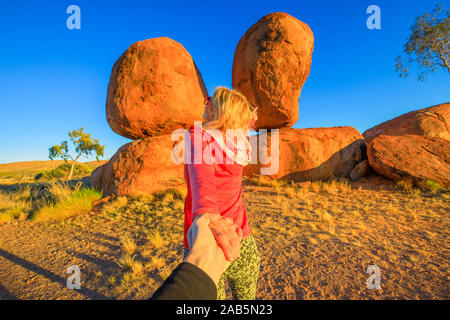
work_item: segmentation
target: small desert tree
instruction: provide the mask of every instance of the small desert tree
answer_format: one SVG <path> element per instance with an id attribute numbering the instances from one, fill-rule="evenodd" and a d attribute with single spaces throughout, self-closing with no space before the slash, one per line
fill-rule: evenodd
<path id="1" fill-rule="evenodd" d="M 87 157 L 93 153 L 95 153 L 98 162 L 100 156 L 103 156 L 104 145 L 100 145 L 98 139 L 91 138 L 90 134 L 83 132 L 83 128 L 80 129 L 69 132 L 69 136 L 75 147 L 75 152 L 76 154 L 73 158 L 69 153 L 68 142 L 64 141 L 59 145 L 55 145 L 49 148 L 49 158 L 52 160 L 58 158 L 62 158 L 66 163 L 70 158 L 72 161 L 72 163 L 68 179 L 69 181 L 72 177 L 74 168 L 77 161 L 81 156 Z"/>
<path id="2" fill-rule="evenodd" d="M 400 72 L 400 76 L 407 77 L 409 73 L 409 66 L 414 62 L 418 63 L 419 71 L 419 81 L 423 81 L 426 77 L 428 73 L 436 71 L 438 67 L 448 71 L 450 74 L 450 62 L 449 51 L 450 47 L 449 43 L 450 39 L 450 10 L 445 10 L 440 3 L 432 12 L 416 17 L 414 25 L 411 28 L 412 33 L 407 41 L 404 45 L 404 49 L 406 56 L 398 56 L 396 59 L 396 71 Z"/>

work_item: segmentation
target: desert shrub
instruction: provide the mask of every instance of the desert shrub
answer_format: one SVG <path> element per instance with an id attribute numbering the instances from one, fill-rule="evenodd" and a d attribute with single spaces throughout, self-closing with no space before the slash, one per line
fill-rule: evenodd
<path id="1" fill-rule="evenodd" d="M 165 259 L 161 258 L 163 257 L 156 256 L 152 256 L 150 260 L 146 265 L 146 268 L 151 270 L 155 269 L 159 269 L 165 265 Z"/>
<path id="2" fill-rule="evenodd" d="M 287 186 L 283 191 L 283 192 L 287 197 L 291 198 L 295 198 L 297 195 L 296 187 L 294 186 Z"/>
<path id="3" fill-rule="evenodd" d="M 136 251 L 137 247 L 137 246 L 136 242 L 134 238 L 128 234 L 126 234 L 120 237 L 120 239 L 121 251 L 122 249 L 123 253 L 131 255 Z"/>
<path id="4" fill-rule="evenodd" d="M 293 187 L 296 187 L 296 183 L 294 181 L 285 179 L 278 179 L 270 177 L 271 176 L 257 175 L 256 174 L 250 177 L 244 177 L 245 181 L 252 185 L 261 186 L 265 186 L 274 188 L 276 193 L 281 193 L 285 192 L 285 189 Z"/>
<path id="5" fill-rule="evenodd" d="M 93 206 L 92 203 L 102 197 L 101 192 L 92 188 L 82 187 L 80 183 L 74 188 L 70 188 L 69 184 L 61 183 L 50 184 L 48 190 L 50 195 L 41 201 L 38 208 L 31 216 L 32 220 L 39 221 L 45 221 L 65 218 L 73 215 L 87 212 L 91 210 Z"/>
<path id="6" fill-rule="evenodd" d="M 318 193 L 323 189 L 322 182 L 323 181 L 313 181 L 310 186 L 310 190 L 316 193 Z"/>
<path id="7" fill-rule="evenodd" d="M 317 193 L 327 193 L 331 194 L 340 193 L 348 193 L 352 191 L 352 187 L 348 180 L 349 179 L 341 178 L 339 179 L 334 179 L 323 181 L 320 180 L 312 181 L 311 184 L 306 186 L 305 189 Z"/>
<path id="8" fill-rule="evenodd" d="M 120 267 L 127 271 L 131 270 L 133 269 L 133 265 L 136 263 L 135 256 L 127 253 L 122 253 L 122 254 L 116 262 Z"/>
<path id="9" fill-rule="evenodd" d="M 396 185 L 400 188 L 405 191 L 412 191 L 414 187 L 414 182 L 411 178 L 407 177 L 403 177 L 405 178 L 402 178 L 396 182 Z"/>
<path id="10" fill-rule="evenodd" d="M 102 208 L 102 212 L 109 214 L 116 214 L 120 212 L 120 210 L 126 206 L 128 202 L 128 198 L 125 196 L 120 196 L 115 199 L 107 204 Z"/>
<path id="11" fill-rule="evenodd" d="M 35 175 L 35 180 L 48 180 L 61 179 L 65 178 L 69 176 L 71 166 L 68 162 L 53 169 L 44 171 L 39 173 Z M 83 177 L 91 174 L 92 170 L 93 169 L 86 165 L 75 165 L 73 175 L 73 177 Z"/>
<path id="12" fill-rule="evenodd" d="M 149 244 L 153 247 L 155 248 L 159 248 L 164 244 L 164 240 L 159 231 L 154 231 L 154 232 L 147 235 L 147 239 Z"/>
<path id="13" fill-rule="evenodd" d="M 70 198 L 75 192 L 79 191 L 82 185 L 81 183 L 77 183 L 73 189 L 72 188 L 68 183 L 61 182 L 57 182 L 55 183 L 49 184 L 47 188 L 48 196 L 47 195 L 48 200 L 50 200 L 54 202 L 61 202 L 70 199 Z"/>
<path id="14" fill-rule="evenodd" d="M 426 191 L 430 191 L 434 193 L 440 191 L 442 188 L 440 184 L 439 183 L 432 180 L 424 180 L 426 181 L 422 181 L 419 185 L 422 189 Z"/>
<path id="15" fill-rule="evenodd" d="M 347 193 L 352 191 L 352 187 L 348 180 L 343 178 L 338 180 L 336 186 L 337 184 L 337 189 L 342 193 Z"/>
<path id="16" fill-rule="evenodd" d="M 179 208 L 181 203 L 183 203 L 183 208 L 184 206 L 184 199 L 186 195 L 187 191 L 181 190 L 177 188 L 170 188 L 163 191 L 159 192 L 153 194 L 153 197 L 151 202 L 155 205 L 160 205 L 166 208 L 170 208 L 169 207 L 173 209 L 175 207 Z"/>
<path id="17" fill-rule="evenodd" d="M 250 184 L 260 186 L 272 186 L 272 178 L 268 176 L 258 175 L 254 175 L 250 177 L 244 177 L 246 181 L 248 181 Z"/>
<path id="18" fill-rule="evenodd" d="M 30 199 L 31 195 L 31 191 L 30 188 L 25 188 L 17 191 L 13 193 L 8 193 L 0 192 L 0 222 L 9 222 L 15 220 L 22 220 L 26 219 L 31 209 L 31 203 Z"/>
<path id="19" fill-rule="evenodd" d="M 122 253 L 120 257 L 117 261 L 117 264 L 125 271 L 127 271 L 132 277 L 129 279 L 132 280 L 140 275 L 144 272 L 144 265 L 140 261 L 136 260 L 136 256 L 133 254 L 138 250 L 138 246 L 134 237 L 133 238 L 130 234 L 126 234 L 120 237 L 120 245 Z"/>
<path id="20" fill-rule="evenodd" d="M 338 191 L 338 184 L 336 180 L 331 180 L 329 181 L 324 181 L 320 186 L 321 191 L 328 193 L 333 193 Z"/>
<path id="21" fill-rule="evenodd" d="M 170 188 L 162 192 L 162 200 L 169 201 L 170 203 L 170 201 L 178 199 L 179 200 L 184 199 L 185 195 L 186 195 L 182 190 L 174 188 Z"/>
<path id="22" fill-rule="evenodd" d="M 131 272 L 132 270 L 133 274 L 138 275 L 142 274 L 144 271 L 144 267 L 142 263 L 138 261 L 137 261 L 132 265 Z"/>
<path id="23" fill-rule="evenodd" d="M 94 189 L 83 187 L 80 181 L 76 186 L 71 186 L 67 183 L 56 182 L 47 184 L 42 188 L 32 189 L 28 187 L 12 192 L 0 192 L 0 222 L 5 222 L 15 220 L 24 220 L 28 218 L 39 221 L 63 218 L 79 213 L 87 212 L 92 209 L 92 202 L 101 198 L 101 193 Z"/>
<path id="24" fill-rule="evenodd" d="M 421 191 L 428 191 L 433 193 L 437 193 L 443 189 L 441 185 L 439 183 L 429 179 L 427 179 L 416 181 L 413 178 L 409 177 L 404 177 L 397 181 L 396 184 L 402 190 L 412 194 L 420 194 Z"/>
<path id="25" fill-rule="evenodd" d="M 279 194 L 283 189 L 283 188 L 285 185 L 286 184 L 285 181 L 282 181 L 277 179 L 273 179 L 271 182 L 271 186 L 274 188 L 276 193 Z"/>

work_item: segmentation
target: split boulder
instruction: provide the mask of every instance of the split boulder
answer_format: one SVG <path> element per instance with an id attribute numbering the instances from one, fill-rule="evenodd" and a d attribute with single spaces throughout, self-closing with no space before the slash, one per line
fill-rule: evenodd
<path id="1" fill-rule="evenodd" d="M 450 141 L 446 140 L 442 138 L 417 135 L 405 135 L 399 136 L 379 135 L 368 143 L 367 148 L 367 154 L 371 167 L 376 171 L 386 177 L 396 181 L 406 177 L 411 178 L 416 181 L 432 180 L 444 186 L 450 186 Z"/>
<path id="2" fill-rule="evenodd" d="M 278 139 L 274 133 L 262 134 L 257 137 L 252 135 L 252 139 L 258 139 L 262 141 L 258 148 L 257 155 L 253 151 L 252 156 L 253 162 L 257 159 L 257 163 L 252 163 L 244 168 L 244 175 L 248 176 L 257 175 L 267 175 L 274 178 L 300 181 L 327 180 L 331 178 L 347 178 L 355 167 L 365 158 L 365 143 L 361 134 L 352 127 L 333 127 L 327 128 L 293 129 L 287 128 L 279 130 Z M 279 157 L 274 156 L 278 146 L 272 146 L 278 140 Z"/>
<path id="3" fill-rule="evenodd" d="M 418 135 L 432 137 L 438 137 L 450 141 L 450 103 L 446 103 L 437 105 L 407 113 L 393 119 L 380 124 L 364 132 L 363 135 L 367 141 L 369 141 L 380 135 L 398 136 L 407 134 L 414 135 Z"/>

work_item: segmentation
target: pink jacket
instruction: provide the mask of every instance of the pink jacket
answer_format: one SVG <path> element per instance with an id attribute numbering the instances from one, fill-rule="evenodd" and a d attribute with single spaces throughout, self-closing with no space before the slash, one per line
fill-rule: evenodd
<path id="1" fill-rule="evenodd" d="M 251 230 L 248 223 L 246 209 L 242 199 L 242 191 L 241 187 L 242 179 L 243 165 L 238 163 L 228 164 L 225 159 L 229 153 L 230 149 L 226 149 L 223 144 L 218 143 L 218 139 L 214 139 L 208 132 L 201 128 L 194 128 L 192 125 L 189 131 L 192 154 L 190 164 L 184 164 L 184 175 L 187 186 L 187 193 L 185 201 L 184 213 L 185 217 L 184 226 L 184 246 L 189 250 L 186 236 L 194 218 L 199 215 L 206 213 L 215 214 L 219 214 L 224 217 L 230 218 L 241 228 L 244 238 L 251 234 Z M 223 162 L 208 164 L 204 161 L 196 165 L 195 158 L 201 155 L 195 155 L 193 143 L 195 139 L 199 139 L 195 141 L 202 141 L 202 154 L 204 154 L 206 146 L 210 146 L 210 153 L 214 159 L 217 157 L 217 151 L 222 152 Z M 250 151 L 247 143 L 247 161 L 248 163 Z M 237 151 L 236 145 L 233 151 Z"/>

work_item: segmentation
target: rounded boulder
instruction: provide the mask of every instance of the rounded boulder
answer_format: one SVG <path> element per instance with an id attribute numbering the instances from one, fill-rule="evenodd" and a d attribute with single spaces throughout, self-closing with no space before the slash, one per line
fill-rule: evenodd
<path id="1" fill-rule="evenodd" d="M 145 137 L 162 135 L 171 133 L 174 129 L 182 127 L 187 128 L 196 120 L 201 120 L 204 109 L 204 98 L 207 93 L 202 77 L 189 52 L 179 43 L 167 37 L 161 37 L 137 42 L 130 46 L 116 62 L 113 67 L 108 88 L 106 108 L 107 121 L 114 132 L 133 140 Z"/>
<path id="2" fill-rule="evenodd" d="M 101 166 L 94 170 L 91 176 L 91 185 L 102 192 L 104 196 L 115 195 L 127 195 L 134 196 L 142 194 L 149 194 L 177 186 L 184 183 L 183 176 L 184 168 L 182 164 L 177 164 L 172 160 L 173 142 L 170 135 L 161 135 L 163 136 L 151 137 L 137 140 L 123 145 L 105 165 Z"/>
<path id="3" fill-rule="evenodd" d="M 309 26 L 288 14 L 279 12 L 267 15 L 262 18 L 248 30 L 240 40 L 235 51 L 232 74 L 232 87 L 242 92 L 254 106 L 258 107 L 258 119 L 255 124 L 255 128 L 275 128 L 290 127 L 298 121 L 299 115 L 299 99 L 302 88 L 309 74 L 314 44 L 314 36 Z"/>

